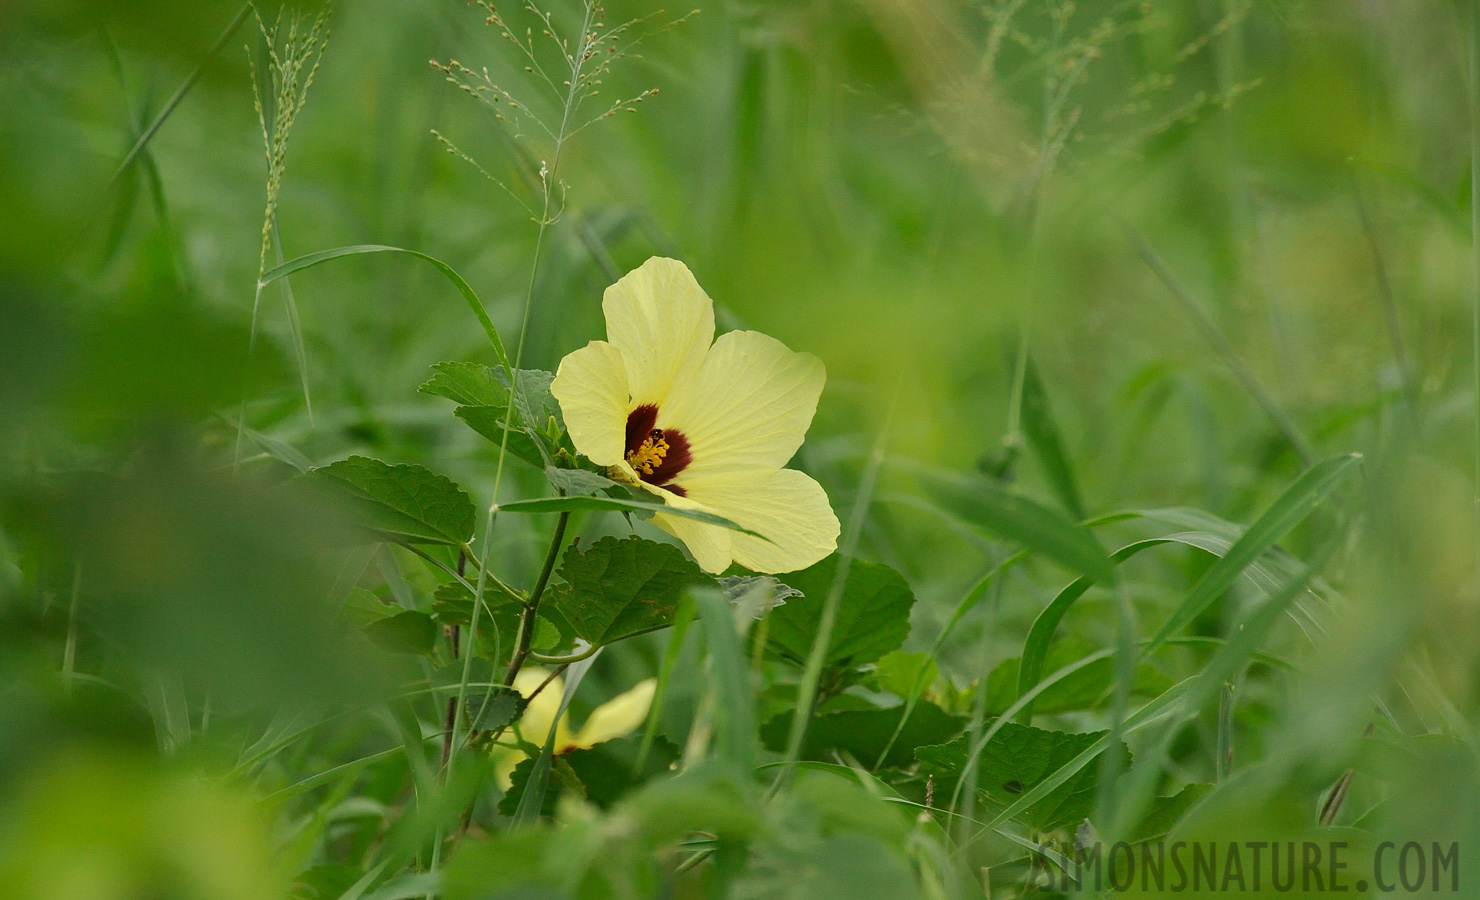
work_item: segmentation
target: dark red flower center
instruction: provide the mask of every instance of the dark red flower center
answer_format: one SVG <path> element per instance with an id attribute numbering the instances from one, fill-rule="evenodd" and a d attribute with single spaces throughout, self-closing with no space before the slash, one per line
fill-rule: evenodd
<path id="1" fill-rule="evenodd" d="M 692 462 L 688 441 L 680 431 L 671 428 L 661 429 L 656 427 L 658 409 L 655 405 L 645 404 L 630 411 L 626 426 L 626 460 L 642 481 L 663 488 L 681 496 L 686 496 L 684 489 L 672 481 Z"/>

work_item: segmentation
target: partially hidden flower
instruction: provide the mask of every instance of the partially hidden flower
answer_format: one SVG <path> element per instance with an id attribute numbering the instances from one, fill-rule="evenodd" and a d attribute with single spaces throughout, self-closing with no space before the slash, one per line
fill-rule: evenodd
<path id="1" fill-rule="evenodd" d="M 654 257 L 607 289 L 603 301 L 608 341 L 595 341 L 565 357 L 551 386 L 576 449 L 617 480 L 648 490 L 670 507 L 706 511 L 721 516 L 766 539 L 659 511 L 653 523 L 683 541 L 705 572 L 720 573 L 735 562 L 755 572 L 780 573 L 806 568 L 834 551 L 840 525 L 820 484 L 801 472 L 783 468 L 803 442 L 826 378 L 822 362 L 755 331 L 733 331 L 715 338 L 713 304 L 683 262 Z"/>
<path id="2" fill-rule="evenodd" d="M 656 690 L 656 679 L 648 678 L 593 710 L 578 731 L 569 727 L 568 713 L 555 720 L 564 691 L 563 679 L 536 667 L 521 669 L 515 680 L 514 688 L 527 697 L 539 691 L 530 701 L 518 723 L 519 734 L 530 744 L 543 745 L 553 724 L 555 728 L 553 751 L 556 755 L 579 749 L 590 749 L 598 744 L 630 735 L 645 723 Z M 499 750 L 495 768 L 499 782 L 507 789 L 513 769 L 526 755 L 516 750 Z"/>

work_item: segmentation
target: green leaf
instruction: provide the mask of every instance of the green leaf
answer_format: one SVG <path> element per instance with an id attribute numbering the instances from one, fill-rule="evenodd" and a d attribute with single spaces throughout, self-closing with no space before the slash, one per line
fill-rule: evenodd
<path id="1" fill-rule="evenodd" d="M 1289 488 L 1268 509 L 1203 576 L 1183 603 L 1163 624 L 1142 650 L 1142 658 L 1153 652 L 1170 637 L 1188 624 L 1230 587 L 1241 573 L 1333 493 L 1340 481 L 1362 458 L 1360 454 L 1347 454 L 1327 459 L 1308 470 Z"/>
<path id="2" fill-rule="evenodd" d="M 265 273 L 260 280 L 260 285 L 265 286 L 280 278 L 331 260 L 356 255 L 390 252 L 407 254 L 430 263 L 456 287 L 480 322 L 491 344 L 500 363 L 506 368 L 510 368 L 508 357 L 497 331 L 480 300 L 469 284 L 449 266 L 436 258 L 422 252 L 384 245 L 355 245 L 319 252 L 294 259 Z"/>
<path id="3" fill-rule="evenodd" d="M 1149 810 L 1131 834 L 1130 839 L 1133 843 L 1163 836 L 1170 832 L 1191 807 L 1195 805 L 1211 792 L 1214 785 L 1206 783 L 1187 784 L 1181 791 L 1173 795 L 1155 798 Z"/>
<path id="4" fill-rule="evenodd" d="M 494 444 L 503 444 L 505 416 L 511 414 L 508 447 L 515 455 L 540 468 L 551 468 L 555 451 L 560 448 L 575 451 L 565 435 L 561 411 L 550 390 L 554 375 L 541 370 L 521 369 L 511 408 L 508 376 L 504 370 L 469 362 L 444 362 L 433 366 L 433 377 L 419 387 L 421 392 L 447 398 L 461 404 L 454 414 Z"/>
<path id="5" fill-rule="evenodd" d="M 679 749 L 671 742 L 660 736 L 655 739 L 640 767 L 634 772 L 642 742 L 639 736 L 633 735 L 597 744 L 593 747 L 574 750 L 563 756 L 585 788 L 587 798 L 602 808 L 608 808 L 630 790 L 652 778 L 667 773 L 680 757 Z"/>
<path id="6" fill-rule="evenodd" d="M 909 616 L 916 598 L 902 575 L 884 564 L 853 560 L 838 608 L 830 643 L 823 665 L 830 667 L 855 666 L 873 662 L 903 645 L 910 631 Z M 836 572 L 839 559 L 835 553 L 807 569 L 786 575 L 787 583 L 804 594 L 771 611 L 768 630 L 769 645 L 778 654 L 800 665 L 805 663 L 818 630 L 824 604 Z"/>
<path id="7" fill-rule="evenodd" d="M 834 751 L 847 752 L 864 765 L 873 765 L 894 734 L 905 711 L 904 704 L 897 707 L 849 710 L 819 714 L 810 723 L 802 750 L 802 758 L 832 762 Z M 884 759 L 885 766 L 904 767 L 913 762 L 916 747 L 945 743 L 960 732 L 966 723 L 966 718 L 949 715 L 931 702 L 919 701 Z M 761 739 L 769 750 L 785 752 L 793 715 L 787 712 L 768 720 L 761 730 Z"/>
<path id="8" fill-rule="evenodd" d="M 332 495 L 343 498 L 360 513 L 365 525 L 375 532 L 413 543 L 432 543 L 460 546 L 473 536 L 476 513 L 469 496 L 450 480 L 418 465 L 393 465 L 367 457 L 353 456 L 327 466 L 313 469 L 300 478 Z"/>
<path id="9" fill-rule="evenodd" d="M 339 621 L 352 626 L 362 628 L 376 622 L 396 615 L 402 611 L 401 607 L 383 600 L 371 592 L 362 588 L 354 588 L 349 594 L 338 616 Z"/>
<path id="10" fill-rule="evenodd" d="M 1048 399 L 1035 364 L 1030 357 L 1026 362 L 1022 401 L 1022 425 L 1025 437 L 1042 464 L 1050 485 L 1069 514 L 1077 521 L 1085 518 L 1084 508 L 1075 477 L 1064 450 L 1058 426 L 1052 415 Z"/>
<path id="11" fill-rule="evenodd" d="M 574 545 L 566 550 L 558 574 L 565 583 L 555 588 L 548 601 L 570 624 L 578 637 L 598 646 L 670 625 L 683 594 L 692 587 L 714 583 L 675 546 L 636 538 L 620 539 L 608 535 L 584 550 Z"/>
<path id="12" fill-rule="evenodd" d="M 484 597 L 486 608 L 480 619 L 478 653 L 493 654 L 496 642 L 500 651 L 505 652 L 512 648 L 519 626 L 522 602 L 489 583 L 485 587 Z M 472 593 L 460 584 L 455 582 L 439 586 L 435 592 L 431 612 L 436 619 L 444 624 L 467 627 L 471 624 Z M 548 617 L 537 614 L 535 631 L 531 646 L 536 652 L 546 652 L 560 646 L 566 637 L 562 629 Z"/>
<path id="13" fill-rule="evenodd" d="M 558 490 L 567 495 L 592 495 L 617 486 L 617 482 L 591 471 L 583 469 L 565 469 L 551 466 L 546 468 L 546 475 L 551 484 Z"/>
<path id="14" fill-rule="evenodd" d="M 728 519 L 710 513 L 671 506 L 663 503 L 611 497 L 585 496 L 539 498 L 498 505 L 498 511 L 520 513 L 551 513 L 575 511 L 661 512 L 667 515 L 691 519 L 708 524 L 716 525 L 768 540 L 765 536 L 741 527 Z"/>
<path id="15" fill-rule="evenodd" d="M 1105 737 L 1107 732 L 1083 733 L 1054 732 L 1008 722 L 1002 725 L 983 750 L 978 762 L 977 787 L 980 798 L 998 808 L 1009 806 Z M 1038 801 L 1017 815 L 1017 819 L 1039 831 L 1077 824 L 1093 810 L 1099 767 L 1084 766 Z M 944 779 L 952 790 L 966 767 L 970 736 L 964 735 L 947 744 L 917 748 L 915 755 L 922 762 L 922 771 Z"/>
<path id="16" fill-rule="evenodd" d="M 476 657 L 470 661 L 464 720 L 471 728 L 481 731 L 495 731 L 508 726 L 522 717 L 528 703 L 519 692 L 496 681 L 492 664 L 486 659 Z M 431 676 L 430 685 L 443 697 L 456 697 L 461 689 L 464 663 L 458 660 L 440 668 Z"/>
<path id="17" fill-rule="evenodd" d="M 501 730 L 521 718 L 529 702 L 516 690 L 510 687 L 498 686 L 477 692 L 470 691 L 467 698 L 466 719 L 470 728 L 485 732 Z"/>
<path id="18" fill-rule="evenodd" d="M 1018 716 L 1018 721 L 1028 723 L 1027 709 L 1048 715 L 1094 708 L 1107 697 L 1114 678 L 1114 662 L 1109 657 L 1093 661 L 1047 688 Z M 986 713 L 991 716 L 1000 715 L 1019 698 L 1019 658 L 1002 660 L 989 674 Z M 1094 649 L 1079 639 L 1065 639 L 1054 644 L 1042 665 L 1048 672 L 1054 672 L 1091 654 Z M 1132 694 L 1153 696 L 1167 689 L 1172 681 L 1150 664 L 1144 663 L 1137 666 L 1132 683 Z M 1036 678 L 1028 689 L 1039 683 Z"/>
<path id="19" fill-rule="evenodd" d="M 393 652 L 420 655 L 431 654 L 441 630 L 429 615 L 415 611 L 406 611 L 394 616 L 373 622 L 364 628 L 365 633 L 376 645 Z"/>
<path id="20" fill-rule="evenodd" d="M 938 666 L 933 656 L 925 653 L 908 653 L 901 651 L 894 651 L 881 658 L 876 665 L 875 678 L 880 688 L 903 698 L 912 697 L 916 689 L 925 690 L 935 683 L 939 675 Z"/>
<path id="21" fill-rule="evenodd" d="M 992 479 L 983 476 L 918 469 L 917 476 L 931 499 L 938 506 L 966 522 L 976 525 L 1004 539 L 1017 542 L 1079 573 L 1101 579 L 1112 578 L 1113 569 L 1102 547 L 1088 530 L 1076 525 L 1062 514 L 1017 494 L 1007 491 Z"/>
<path id="22" fill-rule="evenodd" d="M 496 445 L 502 445 L 504 438 L 504 424 L 507 406 L 460 406 L 453 413 L 475 431 Z M 538 442 L 516 423 L 508 432 L 507 447 L 509 452 L 533 466 L 542 469 L 549 465 L 550 461 Z"/>
<path id="23" fill-rule="evenodd" d="M 580 797 L 587 797 L 586 788 L 564 753 L 553 757 L 547 765 L 548 771 L 543 789 L 538 815 L 553 816 L 556 810 L 558 799 L 569 791 Z M 513 816 L 518 812 L 525 794 L 529 789 L 531 778 L 536 776 L 539 761 L 538 757 L 526 757 L 517 764 L 510 776 L 510 787 L 498 804 L 498 811 L 505 816 Z"/>
<path id="24" fill-rule="evenodd" d="M 453 361 L 439 363 L 432 366 L 433 376 L 419 387 L 419 392 L 446 398 L 464 406 L 504 407 L 507 403 L 507 391 L 499 379 L 495 378 L 493 368 L 475 362 Z"/>

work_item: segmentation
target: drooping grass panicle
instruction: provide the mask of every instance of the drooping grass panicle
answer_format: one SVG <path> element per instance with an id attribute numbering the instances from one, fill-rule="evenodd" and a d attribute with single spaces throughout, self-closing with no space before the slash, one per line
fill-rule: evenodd
<path id="1" fill-rule="evenodd" d="M 267 271 L 269 254 L 273 252 L 277 264 L 284 262 L 277 214 L 291 133 L 298 117 L 303 110 L 329 40 L 327 8 L 311 20 L 295 10 L 280 9 L 271 26 L 259 16 L 258 23 L 264 49 L 265 65 L 260 66 L 256 55 L 248 48 L 254 105 L 262 135 L 267 168 L 266 197 L 259 256 L 259 271 L 254 297 L 249 341 L 255 346 L 264 276 Z M 312 418 L 312 404 L 308 381 L 306 353 L 297 307 L 287 280 L 280 280 L 306 408 Z"/>

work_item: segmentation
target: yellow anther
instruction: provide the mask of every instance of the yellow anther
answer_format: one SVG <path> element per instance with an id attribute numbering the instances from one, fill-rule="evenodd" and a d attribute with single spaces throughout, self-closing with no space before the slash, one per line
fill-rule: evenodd
<path id="1" fill-rule="evenodd" d="M 669 445 L 660 429 L 654 429 L 637 449 L 626 454 L 626 460 L 635 471 L 643 475 L 651 475 L 662 463 L 669 449 Z"/>

